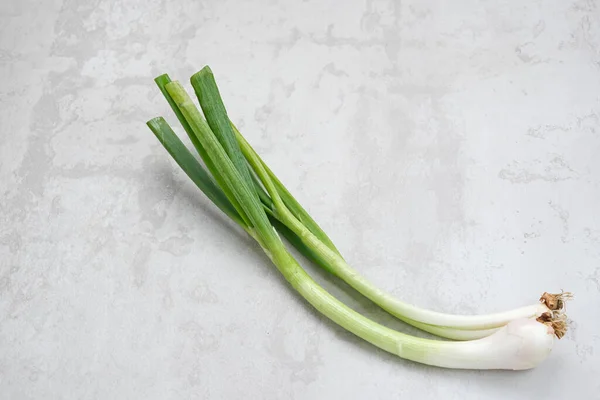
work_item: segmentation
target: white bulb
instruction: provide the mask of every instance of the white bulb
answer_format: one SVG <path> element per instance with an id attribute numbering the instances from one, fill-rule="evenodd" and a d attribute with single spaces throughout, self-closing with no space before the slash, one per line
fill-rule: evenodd
<path id="1" fill-rule="evenodd" d="M 550 327 L 533 319 L 517 319 L 509 323 L 491 335 L 481 339 L 464 342 L 437 342 L 418 357 L 407 357 L 417 361 L 442 367 L 462 369 L 499 369 L 520 370 L 533 368 L 546 358 L 551 351 L 555 336 L 554 330 Z"/>

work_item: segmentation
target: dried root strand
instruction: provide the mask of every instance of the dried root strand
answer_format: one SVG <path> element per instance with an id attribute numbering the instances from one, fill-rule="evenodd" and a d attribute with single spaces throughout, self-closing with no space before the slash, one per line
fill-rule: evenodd
<path id="1" fill-rule="evenodd" d="M 545 291 L 540 298 L 540 302 L 544 303 L 550 310 L 555 311 L 562 310 L 566 301 L 570 300 L 574 297 L 571 292 L 564 292 L 564 291 L 559 294 L 552 294 Z"/>
<path id="2" fill-rule="evenodd" d="M 566 333 L 568 328 L 567 319 L 565 314 L 561 312 L 545 312 L 539 316 L 536 320 L 541 323 L 551 328 L 558 339 L 561 339 Z"/>

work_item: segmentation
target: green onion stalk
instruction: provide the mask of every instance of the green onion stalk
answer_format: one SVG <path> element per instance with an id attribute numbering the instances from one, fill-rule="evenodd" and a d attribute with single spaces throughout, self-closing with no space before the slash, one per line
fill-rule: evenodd
<path id="1" fill-rule="evenodd" d="M 550 294 L 545 292 L 537 303 L 503 312 L 484 315 L 459 315 L 442 313 L 420 308 L 402 301 L 380 289 L 370 282 L 346 262 L 321 228 L 311 219 L 305 218 L 312 223 L 308 225 L 301 221 L 308 215 L 262 160 L 233 124 L 232 125 L 242 152 L 264 185 L 272 199 L 274 207 L 274 215 L 303 240 L 304 243 L 315 251 L 320 263 L 363 295 L 397 318 L 418 328 L 443 337 L 459 340 L 468 340 L 488 336 L 512 320 L 521 318 L 538 317 L 547 312 L 562 310 L 564 300 L 571 298 L 571 293 Z"/>
<path id="2" fill-rule="evenodd" d="M 331 240 L 295 199 L 247 142 L 231 121 L 227 113 L 211 70 L 207 66 L 191 77 L 191 82 L 201 107 L 201 112 L 179 82 L 171 81 L 167 74 L 154 79 L 206 166 L 206 170 L 181 141 L 161 116 L 146 122 L 149 128 L 186 174 L 213 203 L 256 241 L 291 286 L 318 311 L 348 331 L 382 349 L 403 358 L 430 365 L 451 368 L 482 369 L 527 369 L 533 367 L 546 358 L 552 348 L 555 337 L 561 337 L 567 329 L 562 302 L 570 296 L 564 293 L 557 295 L 544 294 L 540 303 L 512 311 L 484 316 L 449 315 L 419 308 L 403 302 L 377 288 L 347 264 Z M 287 249 L 280 235 L 310 260 L 347 282 L 359 292 L 399 319 L 424 330 L 446 338 L 463 340 L 459 342 L 425 339 L 398 332 L 373 321 L 340 302 L 311 278 Z"/>

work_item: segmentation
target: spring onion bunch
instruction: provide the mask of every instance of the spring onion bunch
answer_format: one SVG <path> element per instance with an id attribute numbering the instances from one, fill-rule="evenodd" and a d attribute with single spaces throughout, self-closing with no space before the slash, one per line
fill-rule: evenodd
<path id="1" fill-rule="evenodd" d="M 526 369 L 534 367 L 550 353 L 555 337 L 561 338 L 566 330 L 566 318 L 564 312 L 564 301 L 571 297 L 570 293 L 550 294 L 545 292 L 537 303 L 513 310 L 486 315 L 452 315 L 420 308 L 404 302 L 377 288 L 347 263 L 331 240 L 292 195 L 250 145 L 231 121 L 227 113 L 211 70 L 207 66 L 191 77 L 191 83 L 200 105 L 201 112 L 179 82 L 173 81 L 165 74 L 154 80 L 177 117 L 203 162 L 204 167 L 181 141 L 161 116 L 148 121 L 147 125 L 181 168 L 213 203 L 256 241 L 293 288 L 322 314 L 349 331 L 380 348 L 409 360 L 441 367 L 475 369 Z M 398 332 L 375 322 L 348 307 L 330 294 L 309 276 L 285 246 L 282 237 L 307 258 L 346 282 L 360 293 L 397 318 L 416 327 L 444 338 L 460 340 L 460 342 L 424 339 Z"/>

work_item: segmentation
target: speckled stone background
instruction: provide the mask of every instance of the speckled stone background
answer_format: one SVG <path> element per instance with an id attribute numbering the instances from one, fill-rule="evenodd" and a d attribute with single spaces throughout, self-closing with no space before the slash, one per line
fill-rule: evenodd
<path id="1" fill-rule="evenodd" d="M 0 399 L 582 399 L 600 399 L 600 12 L 598 1 L 375 1 L 247 1 L 3 0 L 0 7 Z M 577 299 L 569 305 L 571 329 L 546 362 L 534 370 L 519 373 L 442 370 L 402 361 L 365 343 L 321 317 L 288 287 L 255 245 L 221 215 L 184 176 L 143 123 L 158 114 L 176 121 L 151 80 L 164 71 L 183 81 L 207 63 L 214 69 L 231 116 L 266 160 L 330 234 L 351 263 L 379 285 L 413 303 L 450 312 L 490 312 L 530 304 L 544 291 L 575 291 Z M 327 276 L 308 266 L 315 277 L 344 301 L 378 321 L 414 333 Z"/>

